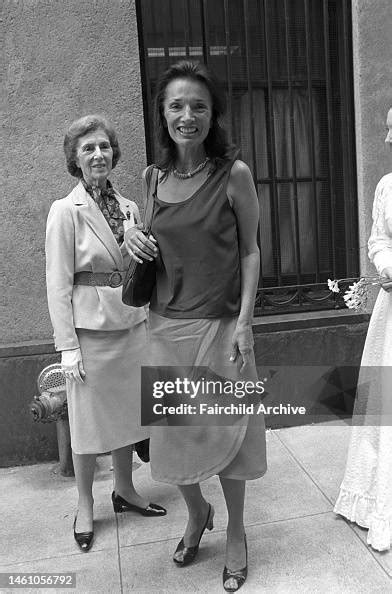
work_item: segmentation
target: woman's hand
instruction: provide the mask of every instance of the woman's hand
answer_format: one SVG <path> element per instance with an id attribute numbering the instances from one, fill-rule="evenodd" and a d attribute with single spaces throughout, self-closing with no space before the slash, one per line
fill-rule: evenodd
<path id="1" fill-rule="evenodd" d="M 155 238 L 151 235 L 147 238 L 143 231 L 143 224 L 137 224 L 126 231 L 124 235 L 124 243 L 128 253 L 136 262 L 141 263 L 145 260 L 151 261 L 158 256 L 158 250 Z"/>
<path id="2" fill-rule="evenodd" d="M 387 267 L 383 269 L 381 273 L 381 277 L 386 277 L 384 278 L 389 279 L 382 283 L 381 282 L 381 287 L 387 292 L 388 292 L 392 291 L 392 267 Z"/>
<path id="3" fill-rule="evenodd" d="M 244 323 L 238 321 L 232 338 L 232 348 L 230 356 L 230 361 L 236 361 L 238 356 L 241 356 L 242 361 L 240 369 L 240 373 L 243 373 L 247 365 L 251 363 L 251 355 L 253 351 L 254 340 L 251 323 Z"/>
<path id="4" fill-rule="evenodd" d="M 85 373 L 80 348 L 75 349 L 62 351 L 61 356 L 61 361 L 62 371 L 64 372 L 66 379 L 74 380 L 80 383 L 84 383 Z"/>

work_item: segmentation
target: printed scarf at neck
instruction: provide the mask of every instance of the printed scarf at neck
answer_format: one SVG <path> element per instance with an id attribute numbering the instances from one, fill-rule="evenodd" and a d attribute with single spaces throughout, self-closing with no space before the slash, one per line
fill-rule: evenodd
<path id="1" fill-rule="evenodd" d="M 111 183 L 107 180 L 107 188 L 105 189 L 88 185 L 82 177 L 82 184 L 98 206 L 106 220 L 118 244 L 121 245 L 124 239 L 124 229 L 123 222 L 126 218 L 122 212 Z"/>

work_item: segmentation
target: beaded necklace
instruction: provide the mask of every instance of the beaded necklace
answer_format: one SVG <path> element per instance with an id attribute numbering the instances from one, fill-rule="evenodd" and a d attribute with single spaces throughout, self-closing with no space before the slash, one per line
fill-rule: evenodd
<path id="1" fill-rule="evenodd" d="M 204 161 L 203 161 L 192 171 L 190 171 L 185 173 L 179 172 L 175 167 L 172 171 L 173 175 L 177 178 L 181 180 L 183 180 L 191 178 L 198 173 L 204 169 L 209 161 L 209 157 L 206 157 Z"/>

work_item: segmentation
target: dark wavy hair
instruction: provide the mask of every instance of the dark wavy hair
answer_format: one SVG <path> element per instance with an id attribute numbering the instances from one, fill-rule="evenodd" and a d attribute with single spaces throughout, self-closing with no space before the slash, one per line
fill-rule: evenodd
<path id="1" fill-rule="evenodd" d="M 226 101 L 219 84 L 212 72 L 204 65 L 199 62 L 185 61 L 180 61 L 169 67 L 158 80 L 154 103 L 154 118 L 156 142 L 160 151 L 157 165 L 168 174 L 174 167 L 176 156 L 176 145 L 169 135 L 164 114 L 164 104 L 166 89 L 169 83 L 176 79 L 190 79 L 201 83 L 208 89 L 212 103 L 212 114 L 211 127 L 207 137 L 204 142 L 204 147 L 207 155 L 211 160 L 214 167 L 218 167 L 222 162 L 230 158 L 234 147 L 229 141 L 226 130 L 221 126 L 220 121 L 226 110 Z"/>
<path id="2" fill-rule="evenodd" d="M 113 127 L 109 121 L 102 115 L 93 114 L 84 116 L 74 121 L 70 126 L 65 135 L 63 147 L 66 159 L 67 169 L 72 176 L 79 178 L 83 177 L 82 172 L 76 162 L 76 151 L 79 138 L 90 132 L 101 129 L 107 134 L 113 151 L 112 164 L 112 169 L 116 166 L 121 155 L 117 136 Z"/>

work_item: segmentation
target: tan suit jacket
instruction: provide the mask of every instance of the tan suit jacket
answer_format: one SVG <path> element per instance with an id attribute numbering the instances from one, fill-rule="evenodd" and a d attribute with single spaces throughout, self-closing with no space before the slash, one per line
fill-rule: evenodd
<path id="1" fill-rule="evenodd" d="M 119 330 L 129 328 L 145 319 L 146 315 L 144 308 L 134 308 L 124 305 L 121 299 L 122 287 L 113 288 L 108 286 L 102 287 L 74 285 L 74 274 L 80 271 L 103 272 L 112 272 L 116 270 L 125 270 L 129 263 L 128 256 L 123 257 L 120 249 L 108 224 L 99 208 L 80 182 L 67 197 L 55 201 L 51 206 L 47 221 L 46 240 L 46 272 L 47 292 L 49 311 L 53 327 L 56 350 L 65 350 L 77 348 L 79 344 L 75 328 L 82 328 L 96 330 Z M 137 208 L 135 203 L 130 202 L 130 206 L 136 214 Z"/>

